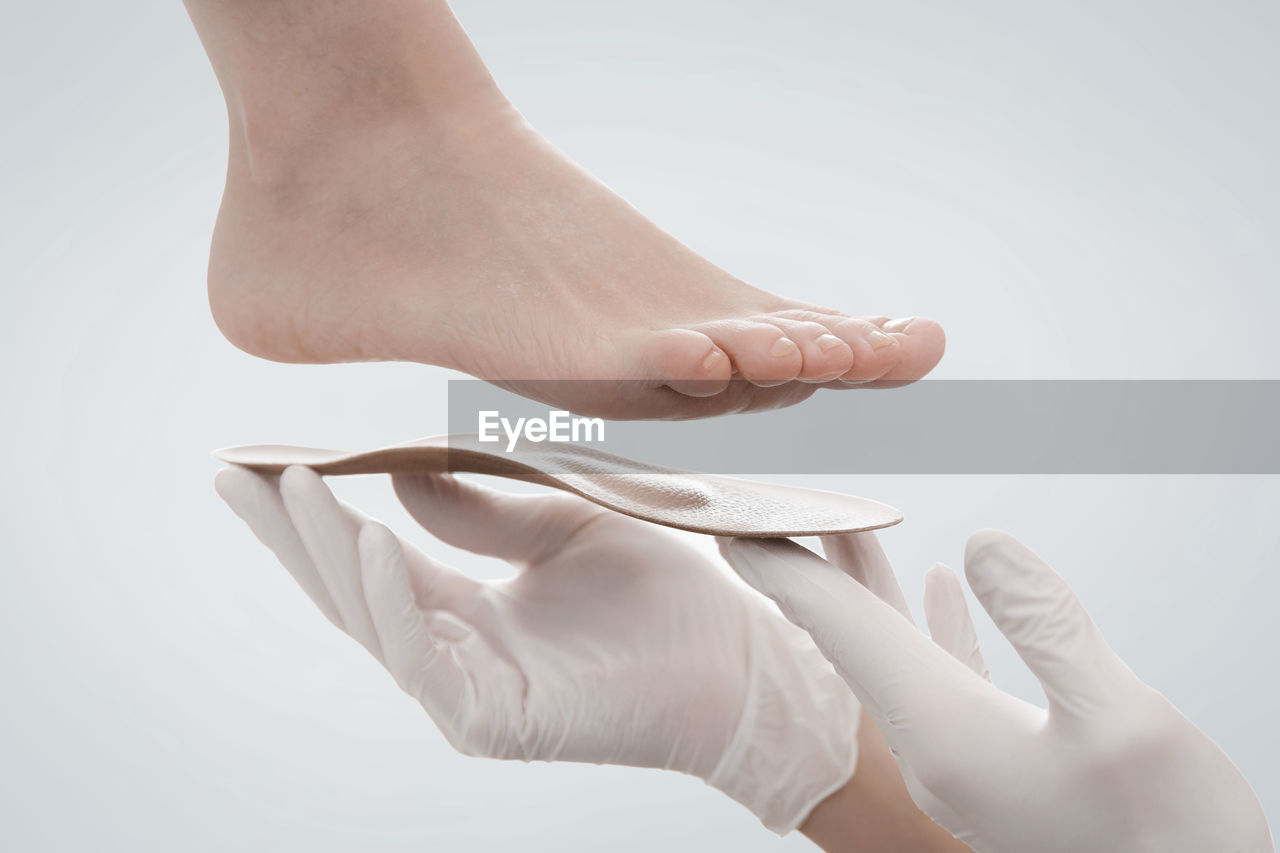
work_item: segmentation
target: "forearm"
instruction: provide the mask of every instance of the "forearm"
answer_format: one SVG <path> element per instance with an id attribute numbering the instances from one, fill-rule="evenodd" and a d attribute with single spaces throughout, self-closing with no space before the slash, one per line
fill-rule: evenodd
<path id="1" fill-rule="evenodd" d="M 956 839 L 921 812 L 912 801 L 882 734 L 869 720 L 865 719 L 859 727 L 859 756 L 857 770 L 848 783 L 817 806 L 798 829 L 826 853 L 891 853 L 898 851 L 917 853 L 968 851 L 968 847 Z"/>

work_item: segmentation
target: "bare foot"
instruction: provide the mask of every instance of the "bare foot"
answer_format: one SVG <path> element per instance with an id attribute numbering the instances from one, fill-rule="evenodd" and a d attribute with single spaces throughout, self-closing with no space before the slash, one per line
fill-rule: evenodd
<path id="1" fill-rule="evenodd" d="M 287 362 L 403 360 L 446 366 L 583 413 L 617 417 L 690 417 L 790 404 L 823 387 L 920 378 L 938 362 L 945 344 L 941 328 L 929 319 L 852 316 L 778 297 L 736 280 L 665 233 L 541 138 L 501 95 L 443 3 L 401 2 L 391 31 L 370 21 L 317 23 L 301 35 L 295 21 L 275 36 L 261 16 L 280 0 L 257 0 L 239 9 L 243 21 L 216 20 L 229 12 L 191 0 L 188 5 L 228 96 L 232 130 L 228 179 L 210 253 L 209 296 L 216 322 L 232 343 L 257 356 Z M 317 68 L 316 46 L 297 45 L 298 39 L 322 41 L 324 67 Z"/>

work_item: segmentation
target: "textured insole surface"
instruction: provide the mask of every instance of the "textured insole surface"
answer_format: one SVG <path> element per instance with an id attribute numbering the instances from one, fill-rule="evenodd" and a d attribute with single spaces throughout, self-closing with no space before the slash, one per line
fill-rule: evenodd
<path id="1" fill-rule="evenodd" d="M 479 442 L 474 434 L 431 437 L 401 445 L 364 452 L 349 452 L 280 445 L 240 446 L 214 452 L 221 461 L 268 473 L 277 473 L 292 465 L 304 465 L 323 475 L 417 472 L 471 472 L 531 482 L 572 492 L 612 510 L 661 525 L 712 535 L 764 537 L 792 537 L 860 531 L 886 527 L 902 521 L 902 514 L 890 506 L 864 498 L 811 489 L 782 486 L 648 465 L 574 444 L 521 442 L 511 453 L 503 452 L 500 445 Z"/>

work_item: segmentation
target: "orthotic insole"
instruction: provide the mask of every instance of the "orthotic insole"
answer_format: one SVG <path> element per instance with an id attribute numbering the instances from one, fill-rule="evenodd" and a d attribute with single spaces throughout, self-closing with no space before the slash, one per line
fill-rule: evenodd
<path id="1" fill-rule="evenodd" d="M 214 452 L 219 460 L 266 473 L 278 473 L 291 465 L 304 465 L 323 475 L 425 472 L 468 472 L 525 481 L 571 492 L 616 512 L 665 526 L 711 535 L 762 537 L 794 537 L 870 530 L 894 525 L 903 519 L 899 510 L 873 500 L 824 491 L 755 482 L 725 476 L 697 473 L 636 462 L 577 444 L 520 442 L 511 452 L 505 452 L 505 444 L 480 443 L 474 434 L 433 437 L 361 453 L 281 445 L 239 446 Z"/>

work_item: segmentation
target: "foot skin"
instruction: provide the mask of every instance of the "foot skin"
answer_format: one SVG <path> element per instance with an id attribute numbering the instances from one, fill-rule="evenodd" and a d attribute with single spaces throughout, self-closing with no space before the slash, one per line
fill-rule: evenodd
<path id="1" fill-rule="evenodd" d="M 772 295 L 733 278 L 665 233 L 550 145 L 502 98 L 489 93 L 446 108 L 416 109 L 413 95 L 394 98 L 388 109 L 332 105 L 301 122 L 289 112 L 256 120 L 242 104 L 232 111 L 229 175 L 212 246 L 208 292 L 215 320 L 228 339 L 250 354 L 285 362 L 414 361 L 456 369 L 580 413 L 619 418 L 683 418 L 789 405 L 822 388 L 911 381 L 928 373 L 944 351 L 940 325 L 924 318 L 856 317 Z"/>

